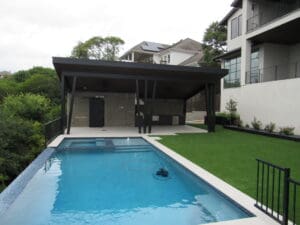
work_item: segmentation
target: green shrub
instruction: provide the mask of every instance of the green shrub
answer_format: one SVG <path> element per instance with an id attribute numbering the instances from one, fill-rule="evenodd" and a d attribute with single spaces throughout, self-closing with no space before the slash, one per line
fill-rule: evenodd
<path id="1" fill-rule="evenodd" d="M 281 134 L 290 135 L 294 135 L 294 129 L 296 128 L 292 127 L 280 127 L 282 128 L 278 128 L 280 129 L 279 133 Z"/>
<path id="2" fill-rule="evenodd" d="M 18 83 L 14 82 L 14 80 L 10 79 L 0 79 L 0 102 L 2 102 L 4 98 L 8 96 L 9 95 L 13 95 L 18 93 Z"/>
<path id="3" fill-rule="evenodd" d="M 41 74 L 47 76 L 56 76 L 56 71 L 50 68 L 38 67 L 34 67 L 28 70 L 21 70 L 13 74 L 12 77 L 15 81 L 20 83 L 25 81 L 31 77 L 33 75 L 37 74 Z"/>
<path id="4" fill-rule="evenodd" d="M 240 118 L 239 116 L 235 121 L 235 125 L 239 127 L 243 127 L 243 122 Z"/>
<path id="5" fill-rule="evenodd" d="M 225 108 L 227 109 L 230 114 L 233 114 L 237 112 L 237 102 L 232 99 L 230 99 L 226 104 Z"/>
<path id="6" fill-rule="evenodd" d="M 20 71 L 19 71 L 13 74 L 12 76 L 15 81 L 21 83 L 19 82 L 23 82 L 31 76 L 31 74 L 27 71 L 22 70 Z"/>
<path id="7" fill-rule="evenodd" d="M 31 121 L 25 120 L 19 117 L 14 117 L 1 112 L 0 113 L 0 174 L 2 177 L 0 182 L 7 184 L 19 174 L 36 156 L 43 148 L 44 144 L 43 128 L 41 123 L 35 121 Z"/>
<path id="8" fill-rule="evenodd" d="M 268 132 L 273 133 L 274 132 L 276 127 L 275 123 L 270 122 L 270 123 L 265 126 L 264 130 Z"/>
<path id="9" fill-rule="evenodd" d="M 250 128 L 249 124 L 247 124 L 246 123 L 245 128 Z"/>
<path id="10" fill-rule="evenodd" d="M 231 115 L 229 113 L 225 112 L 218 112 L 217 111 L 216 116 L 221 117 L 228 119 L 232 118 L 231 117 Z"/>
<path id="11" fill-rule="evenodd" d="M 254 119 L 251 123 L 252 127 L 256 130 L 261 130 L 262 126 L 262 125 L 261 121 L 257 120 L 255 116 Z"/>
<path id="12" fill-rule="evenodd" d="M 50 99 L 53 103 L 57 104 L 60 103 L 60 95 L 59 82 L 57 77 L 55 76 L 45 75 L 39 74 L 35 74 L 22 83 L 20 88 L 23 93 L 30 93 L 42 95 Z"/>
<path id="13" fill-rule="evenodd" d="M 38 121 L 41 122 L 47 122 L 48 117 L 47 114 L 49 112 L 50 108 L 50 100 L 43 96 L 31 94 L 20 94 L 22 95 L 14 96 L 9 96 L 4 99 L 2 107 L 5 114 L 14 117 L 20 117 L 25 119 Z"/>

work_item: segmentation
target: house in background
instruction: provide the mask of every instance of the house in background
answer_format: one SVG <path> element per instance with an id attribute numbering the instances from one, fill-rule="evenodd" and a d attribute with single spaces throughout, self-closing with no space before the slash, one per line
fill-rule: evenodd
<path id="1" fill-rule="evenodd" d="M 220 23 L 228 27 L 228 36 L 227 40 L 228 52 L 217 58 L 222 61 L 223 67 L 229 70 L 229 74 L 221 81 L 221 110 L 225 110 L 225 104 L 231 99 L 238 101 L 238 110 L 244 123 L 250 124 L 254 117 L 260 120 L 265 124 L 272 122 L 276 123 L 277 127 L 290 126 L 295 127 L 295 133 L 300 133 L 300 106 L 299 102 L 300 96 L 300 34 L 299 30 L 300 24 L 300 0 L 235 0 L 232 4 L 232 9 Z"/>
<path id="2" fill-rule="evenodd" d="M 150 63 L 159 64 L 179 65 L 188 66 L 198 66 L 203 56 L 201 43 L 198 42 L 189 38 L 184 39 L 172 45 L 163 44 L 152 42 L 144 41 L 137 45 L 132 48 L 122 55 L 120 59 L 123 61 L 132 62 Z"/>
<path id="3" fill-rule="evenodd" d="M 4 78 L 11 75 L 12 74 L 8 71 L 0 71 L 0 79 Z"/>

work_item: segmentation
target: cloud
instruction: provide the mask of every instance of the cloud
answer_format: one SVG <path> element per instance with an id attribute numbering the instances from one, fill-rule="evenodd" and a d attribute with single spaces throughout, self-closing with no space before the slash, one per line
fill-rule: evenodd
<path id="1" fill-rule="evenodd" d="M 87 0 L 83 1 L 72 0 L 10 0 L 0 2 L 0 70 L 6 70 L 15 71 L 32 67 L 33 65 L 52 66 L 51 56 L 68 56 L 76 43 L 97 35 L 103 36 L 112 35 L 121 37 L 126 43 L 121 52 L 144 40 L 153 41 L 170 44 L 184 38 L 188 37 L 201 41 L 203 33 L 209 24 L 214 21 L 219 20 L 226 14 L 230 7 L 231 0 L 222 1 L 218 0 L 203 1 L 195 0 L 180 1 L 178 0 L 167 0 L 163 1 L 159 0 L 146 1 L 142 0 L 111 0 L 107 1 L 99 0 Z"/>

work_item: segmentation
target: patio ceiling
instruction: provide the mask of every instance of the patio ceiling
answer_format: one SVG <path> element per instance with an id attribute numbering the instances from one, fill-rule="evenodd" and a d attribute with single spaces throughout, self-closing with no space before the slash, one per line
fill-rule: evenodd
<path id="1" fill-rule="evenodd" d="M 71 90 L 73 76 L 77 76 L 76 91 L 105 92 L 134 93 L 136 92 L 136 80 L 143 81 L 148 80 L 148 92 L 150 96 L 152 92 L 153 81 L 156 81 L 156 98 L 173 98 L 186 99 L 191 97 L 205 88 L 205 84 L 210 83 L 216 84 L 227 74 L 227 70 L 212 68 L 179 66 L 155 64 L 134 63 L 94 60 L 54 57 L 52 60 L 60 80 L 62 76 L 66 77 L 67 88 Z M 144 92 L 144 82 L 140 82 L 140 89 L 139 93 L 142 98 Z"/>

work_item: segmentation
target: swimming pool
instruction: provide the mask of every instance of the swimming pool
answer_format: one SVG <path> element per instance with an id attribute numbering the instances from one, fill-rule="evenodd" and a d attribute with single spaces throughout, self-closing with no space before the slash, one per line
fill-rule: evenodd
<path id="1" fill-rule="evenodd" d="M 251 217 L 251 214 L 201 179 L 180 165 L 142 138 L 87 138 L 73 139 L 69 138 L 63 141 L 41 169 L 36 173 L 21 193 L 0 220 L 0 224 L 13 225 L 58 225 L 67 224 L 72 225 L 93 224 L 110 225 L 114 224 L 127 225 L 152 225 L 156 224 L 169 225 L 174 224 L 193 225 Z"/>

